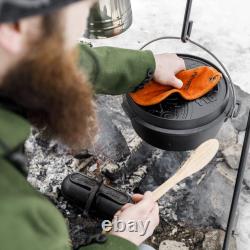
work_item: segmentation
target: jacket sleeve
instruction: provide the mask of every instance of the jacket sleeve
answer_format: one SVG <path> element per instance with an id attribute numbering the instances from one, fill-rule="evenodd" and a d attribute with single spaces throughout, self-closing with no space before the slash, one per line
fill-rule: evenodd
<path id="1" fill-rule="evenodd" d="M 29 249 L 44 250 L 72 250 L 67 228 L 64 218 L 54 206 L 44 197 L 38 193 L 28 184 L 23 176 L 7 161 L 0 156 L 0 230 L 0 249 L 9 250 L 25 250 Z M 110 235 L 104 236 L 100 242 L 99 237 L 89 236 L 90 240 L 86 239 L 87 240 L 86 244 L 91 244 L 79 248 L 79 250 L 138 250 L 138 247 L 125 239 Z"/>
<path id="2" fill-rule="evenodd" d="M 80 67 L 87 73 L 89 80 L 93 85 L 96 93 L 105 94 L 122 94 L 133 91 L 152 79 L 155 69 L 155 60 L 152 51 L 143 51 L 109 47 L 103 47 L 91 48 L 86 45 L 82 44 L 79 46 L 80 54 Z"/>
<path id="3" fill-rule="evenodd" d="M 32 189 L 31 187 L 22 175 L 6 160 L 0 157 L 0 223 L 0 249 L 9 250 L 25 250 L 29 249 L 50 250 L 54 249 L 67 250 L 71 249 L 67 228 L 64 220 L 62 216 L 52 204 L 45 198 Z"/>

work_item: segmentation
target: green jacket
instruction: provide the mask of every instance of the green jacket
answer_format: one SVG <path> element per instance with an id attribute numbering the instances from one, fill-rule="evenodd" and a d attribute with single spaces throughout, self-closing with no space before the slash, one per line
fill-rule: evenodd
<path id="1" fill-rule="evenodd" d="M 155 62 L 154 57 L 151 51 L 142 51 L 108 47 L 91 48 L 85 45 L 79 46 L 80 52 L 80 65 L 85 71 L 89 77 L 90 82 L 93 84 L 96 93 L 118 95 L 133 91 L 137 88 L 139 88 L 152 79 L 155 68 Z"/>
<path id="2" fill-rule="evenodd" d="M 15 169 L 14 165 L 9 156 L 16 149 L 22 145 L 29 134 L 29 123 L 21 116 L 0 105 L 0 250 L 70 250 L 71 246 L 66 224 L 64 219 L 58 210 L 43 196 L 33 189 L 21 174 Z M 136 51 L 112 48 L 100 48 L 92 49 L 85 46 L 80 46 L 81 55 L 80 65 L 87 73 L 91 82 L 98 93 L 119 94 L 132 90 L 137 86 L 148 80 L 151 76 L 150 69 L 153 73 L 155 66 L 154 59 L 151 52 L 140 52 Z M 113 236 L 107 236 L 105 242 L 101 243 L 98 239 L 91 244 L 80 249 L 87 250 L 98 249 L 103 250 L 107 249 L 112 250 L 134 250 L 138 248 L 135 245 L 124 239 Z"/>

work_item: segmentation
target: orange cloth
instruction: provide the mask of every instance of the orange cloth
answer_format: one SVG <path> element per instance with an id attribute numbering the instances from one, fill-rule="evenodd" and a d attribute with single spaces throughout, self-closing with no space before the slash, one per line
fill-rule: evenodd
<path id="1" fill-rule="evenodd" d="M 190 101 L 201 97 L 207 93 L 211 90 L 218 84 L 222 77 L 222 74 L 212 67 L 204 66 L 199 67 L 179 72 L 176 77 L 183 81 L 183 85 L 181 89 L 177 89 L 170 86 L 163 85 L 153 81 L 151 81 L 145 85 L 142 89 L 137 90 L 136 92 L 130 93 L 130 95 L 135 102 L 140 105 L 144 106 L 148 106 L 157 104 L 161 102 L 169 96 L 174 93 L 178 93 L 185 99 Z"/>

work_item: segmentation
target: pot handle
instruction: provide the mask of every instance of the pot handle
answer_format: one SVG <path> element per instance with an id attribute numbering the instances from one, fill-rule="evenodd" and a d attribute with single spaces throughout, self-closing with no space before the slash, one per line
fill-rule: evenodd
<path id="1" fill-rule="evenodd" d="M 230 85 L 232 91 L 233 97 L 233 105 L 231 110 L 228 115 L 229 118 L 234 118 L 237 116 L 239 108 L 239 103 L 236 99 L 236 94 L 233 82 L 231 77 L 228 71 L 224 65 L 218 58 L 216 55 L 215 55 L 209 50 L 202 45 L 188 38 L 185 43 L 189 42 L 190 43 L 200 48 L 206 52 L 213 58 L 215 59 L 222 69 L 221 70 L 227 77 L 229 79 Z M 181 37 L 171 36 L 164 36 L 152 40 L 143 45 L 140 49 L 141 50 L 142 50 L 149 45 L 157 41 L 162 40 L 181 40 L 182 42 L 182 38 Z"/>

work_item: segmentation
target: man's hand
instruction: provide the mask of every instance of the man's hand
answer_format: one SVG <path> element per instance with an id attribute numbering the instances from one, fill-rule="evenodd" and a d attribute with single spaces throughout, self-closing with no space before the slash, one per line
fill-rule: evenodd
<path id="1" fill-rule="evenodd" d="M 122 232 L 115 232 L 114 229 L 111 232 L 111 234 L 124 238 L 132 242 L 138 246 L 143 243 L 146 239 L 152 235 L 155 229 L 159 223 L 159 208 L 157 203 L 153 199 L 151 192 L 147 192 L 143 195 L 145 196 L 137 194 L 133 196 L 133 201 L 137 204 L 127 204 L 120 209 L 116 214 L 113 221 L 118 220 L 124 223 L 128 224 L 131 222 L 136 222 L 139 226 L 139 230 L 135 230 L 131 233 L 128 229 Z M 140 228 L 140 224 L 142 227 L 144 228 Z"/>
<path id="2" fill-rule="evenodd" d="M 177 78 L 176 78 L 175 74 L 183 70 L 185 70 L 185 64 L 183 59 L 179 57 L 175 54 L 171 54 L 165 53 L 166 54 L 161 54 L 155 55 L 156 69 L 155 68 L 154 80 L 159 83 L 165 85 L 170 85 L 176 88 L 181 88 L 183 84 L 182 81 Z"/>

